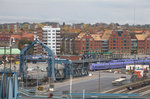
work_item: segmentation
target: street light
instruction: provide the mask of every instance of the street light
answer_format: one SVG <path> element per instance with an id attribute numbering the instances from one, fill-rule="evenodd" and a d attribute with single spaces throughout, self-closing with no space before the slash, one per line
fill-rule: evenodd
<path id="1" fill-rule="evenodd" d="M 3 99 L 5 99 L 5 98 L 6 88 L 5 90 L 6 84 L 5 85 L 6 81 L 6 77 L 5 79 L 6 73 L 6 45 L 4 48 L 4 54 L 3 58 L 4 62 L 4 82 L 3 86 L 4 88 Z"/>
<path id="2" fill-rule="evenodd" d="M 11 75 L 11 70 L 12 58 L 12 43 L 15 43 L 15 41 L 14 37 L 10 37 L 10 46 L 9 44 L 10 50 L 10 77 Z"/>
<path id="3" fill-rule="evenodd" d="M 74 39 L 70 39 L 70 54 L 72 49 L 71 50 L 72 45 L 71 47 L 72 43 L 72 40 Z"/>
<path id="4" fill-rule="evenodd" d="M 100 69 L 99 71 L 99 92 L 101 92 L 101 86 L 100 83 L 101 85 L 100 80 Z"/>
<path id="5" fill-rule="evenodd" d="M 71 69 L 70 74 L 70 98 L 72 99 L 72 72 L 71 74 L 72 70 Z"/>

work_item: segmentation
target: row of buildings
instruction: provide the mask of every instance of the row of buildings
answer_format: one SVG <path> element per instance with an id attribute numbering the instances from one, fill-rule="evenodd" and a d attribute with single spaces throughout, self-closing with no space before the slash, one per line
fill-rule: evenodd
<path id="1" fill-rule="evenodd" d="M 97 34 L 85 33 L 80 33 L 74 40 L 74 47 L 76 52 L 82 54 L 85 52 L 112 52 L 116 54 L 150 54 L 150 32 L 146 32 L 142 31 L 139 32 L 129 33 L 128 30 L 124 29 L 125 30 L 107 30 L 101 35 Z"/>
<path id="2" fill-rule="evenodd" d="M 56 28 L 49 26 L 45 26 L 42 28 L 38 28 L 36 29 L 37 31 L 33 33 L 25 33 L 21 35 L 0 35 L 0 41 L 1 41 L 0 45 L 2 46 L 8 43 L 10 37 L 14 37 L 15 39 L 19 41 L 21 37 L 22 38 L 27 38 L 32 41 L 36 37 L 50 48 L 52 49 L 55 55 L 66 54 L 83 54 L 86 52 L 112 52 L 116 54 L 150 54 L 150 32 L 144 31 L 137 31 L 129 32 L 128 30 L 124 29 L 105 30 L 104 32 L 96 33 L 85 32 L 83 33 L 61 33 L 61 29 L 56 27 Z M 34 53 L 37 54 L 41 54 L 45 53 L 44 49 L 36 44 L 34 47 Z"/>

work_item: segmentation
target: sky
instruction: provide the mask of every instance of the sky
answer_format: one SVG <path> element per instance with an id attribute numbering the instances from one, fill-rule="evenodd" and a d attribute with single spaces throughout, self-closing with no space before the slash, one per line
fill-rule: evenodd
<path id="1" fill-rule="evenodd" d="M 0 0 L 0 24 L 4 23 L 21 22 L 44 22 L 48 21 L 52 22 L 56 22 L 63 23 L 61 22 L 72 23 L 95 23 L 99 22 L 106 23 L 112 23 L 127 24 L 125 23 L 132 24 L 150 24 L 150 0 Z"/>

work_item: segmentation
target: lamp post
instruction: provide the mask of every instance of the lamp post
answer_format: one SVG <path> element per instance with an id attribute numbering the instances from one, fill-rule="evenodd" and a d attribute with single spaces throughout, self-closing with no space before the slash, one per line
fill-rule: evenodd
<path id="1" fill-rule="evenodd" d="M 72 39 L 70 39 L 70 54 L 72 50 L 71 48 L 72 46 L 71 47 L 72 43 Z"/>
<path id="2" fill-rule="evenodd" d="M 14 37 L 10 37 L 10 46 L 9 44 L 10 48 L 10 77 L 11 75 L 11 70 L 12 58 L 12 43 L 15 43 L 15 41 Z"/>
<path id="3" fill-rule="evenodd" d="M 4 62 L 4 78 L 3 91 L 4 91 L 3 95 L 3 99 L 5 99 L 6 87 L 6 83 L 5 85 L 6 81 L 6 77 L 5 79 L 6 73 L 6 45 L 4 48 L 4 54 L 3 58 Z"/>
<path id="4" fill-rule="evenodd" d="M 100 82 L 100 71 L 99 69 L 99 92 L 101 92 L 101 88 L 100 87 L 101 87 Z"/>
<path id="5" fill-rule="evenodd" d="M 72 99 L 72 75 L 70 70 L 70 98 Z"/>

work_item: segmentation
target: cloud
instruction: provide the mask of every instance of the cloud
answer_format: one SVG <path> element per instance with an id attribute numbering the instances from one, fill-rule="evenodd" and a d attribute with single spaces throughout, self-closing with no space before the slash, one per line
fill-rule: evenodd
<path id="1" fill-rule="evenodd" d="M 1 12 L 0 21 L 1 23 L 6 22 L 18 22 L 26 21 L 33 22 L 38 21 L 36 22 L 47 21 L 54 21 L 61 22 L 66 21 L 71 23 L 72 22 L 97 22 L 95 21 L 104 22 L 114 22 L 123 23 L 128 22 L 132 24 L 133 20 L 134 8 L 136 9 L 135 14 L 137 23 L 142 23 L 140 24 L 148 23 L 149 21 L 150 13 L 149 15 L 150 7 L 150 2 L 147 0 L 0 0 L 0 14 Z"/>

